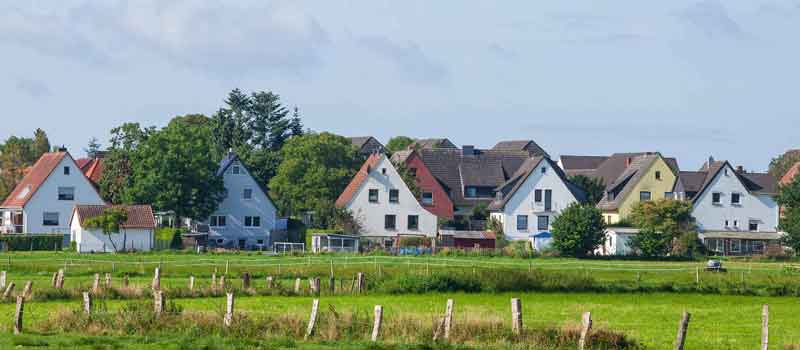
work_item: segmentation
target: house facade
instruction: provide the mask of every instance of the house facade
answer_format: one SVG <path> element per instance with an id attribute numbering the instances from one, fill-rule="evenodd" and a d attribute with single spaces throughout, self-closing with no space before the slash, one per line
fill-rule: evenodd
<path id="1" fill-rule="evenodd" d="M 607 183 L 604 195 L 598 204 L 598 208 L 602 210 L 605 224 L 613 225 L 625 219 L 631 212 L 634 206 L 639 202 L 669 198 L 674 198 L 673 190 L 677 179 L 678 170 L 672 166 L 658 153 L 648 153 L 640 155 L 626 157 L 624 170 L 612 181 Z"/>
<path id="2" fill-rule="evenodd" d="M 148 251 L 152 250 L 156 224 L 152 209 L 149 205 L 114 206 L 108 205 L 75 205 L 70 220 L 70 240 L 76 243 L 76 250 L 80 253 L 114 252 L 119 251 Z M 100 229 L 87 227 L 87 220 L 102 215 L 107 209 L 120 209 L 125 211 L 127 215 L 126 221 L 120 225 L 120 232 L 106 234 Z"/>
<path id="3" fill-rule="evenodd" d="M 73 209 L 77 205 L 101 205 L 105 204 L 97 190 L 91 182 L 84 174 L 69 153 L 65 151 L 44 153 L 31 168 L 25 176 L 4 201 L 0 208 L 0 214 L 3 218 L 0 230 L 5 233 L 26 233 L 30 234 L 53 233 L 69 234 L 70 230 L 69 223 Z"/>
<path id="4" fill-rule="evenodd" d="M 699 172 L 681 172 L 679 184 L 675 191 L 682 198 L 692 201 L 693 207 L 692 213 L 702 240 L 709 250 L 724 255 L 738 255 L 761 254 L 765 252 L 768 245 L 775 244 L 780 237 L 778 231 L 779 207 L 774 198 L 777 194 L 778 181 L 767 173 L 747 173 L 741 167 L 735 168 L 727 161 L 715 161 L 711 159 Z"/>
<path id="5" fill-rule="evenodd" d="M 549 232 L 553 221 L 565 208 L 574 203 L 585 201 L 585 195 L 583 191 L 569 181 L 564 173 L 555 162 L 546 157 L 534 157 L 526 160 L 514 175 L 497 189 L 497 198 L 487 207 L 491 212 L 491 217 L 497 220 L 502 224 L 504 237 L 510 240 L 533 240 L 541 233 Z"/>
<path id="6" fill-rule="evenodd" d="M 219 204 L 215 212 L 210 215 L 207 223 L 209 231 L 208 240 L 209 246 L 239 249 L 260 249 L 271 246 L 271 233 L 274 229 L 277 221 L 277 208 L 268 195 L 266 187 L 257 181 L 235 153 L 231 151 L 221 162 L 216 175 L 223 177 L 226 196 Z"/>
<path id="7" fill-rule="evenodd" d="M 416 235 L 428 237 L 435 237 L 437 230 L 437 221 L 436 216 L 424 208 L 405 183 L 388 157 L 380 153 L 374 153 L 368 158 L 336 201 L 336 206 L 350 211 L 354 217 L 360 224 L 362 231 L 359 235 L 383 244 L 391 244 L 394 238 L 400 235 Z"/>
<path id="8" fill-rule="evenodd" d="M 415 177 L 417 186 L 420 191 L 420 204 L 427 210 L 440 218 L 447 219 L 453 219 L 454 215 L 454 205 L 448 194 L 448 191 L 440 181 L 433 175 L 420 156 L 418 151 L 414 150 L 405 150 L 396 152 L 392 156 L 392 161 L 396 163 L 402 163 Z"/>

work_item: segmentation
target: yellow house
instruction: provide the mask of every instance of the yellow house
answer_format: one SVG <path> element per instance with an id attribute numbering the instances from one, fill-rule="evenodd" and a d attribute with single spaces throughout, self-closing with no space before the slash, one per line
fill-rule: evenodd
<path id="1" fill-rule="evenodd" d="M 602 210 L 604 218 L 607 224 L 612 225 L 626 218 L 630 213 L 634 205 L 640 201 L 647 200 L 655 200 L 673 197 L 672 193 L 677 177 L 676 170 L 658 153 L 647 153 L 627 158 L 625 170 L 612 182 L 606 188 L 604 196 L 598 204 L 598 208 Z"/>

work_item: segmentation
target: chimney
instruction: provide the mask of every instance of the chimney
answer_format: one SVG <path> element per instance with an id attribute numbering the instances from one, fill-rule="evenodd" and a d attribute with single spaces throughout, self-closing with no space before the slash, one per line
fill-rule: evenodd
<path id="1" fill-rule="evenodd" d="M 462 155 L 466 156 L 470 156 L 475 155 L 475 149 L 473 145 L 463 145 L 462 148 Z"/>
<path id="2" fill-rule="evenodd" d="M 738 165 L 737 167 L 736 165 L 736 172 L 740 174 L 746 173 L 746 172 L 743 166 L 742 165 Z"/>
<path id="3" fill-rule="evenodd" d="M 630 166 L 633 160 L 633 157 L 627 157 L 626 160 L 626 164 L 625 162 L 626 167 Z"/>
<path id="4" fill-rule="evenodd" d="M 67 152 L 67 148 L 63 145 L 62 145 L 56 150 L 59 152 Z"/>

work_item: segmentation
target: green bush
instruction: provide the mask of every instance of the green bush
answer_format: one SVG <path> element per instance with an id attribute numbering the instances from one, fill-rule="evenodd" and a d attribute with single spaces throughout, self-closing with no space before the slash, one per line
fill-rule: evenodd
<path id="1" fill-rule="evenodd" d="M 164 227 L 156 230 L 155 235 L 155 239 L 158 241 L 169 242 L 169 247 L 172 249 L 182 249 L 182 241 L 181 234 L 188 232 L 185 228 L 178 228 Z"/>
<path id="2" fill-rule="evenodd" d="M 44 250 L 59 250 L 63 249 L 64 234 L 43 234 L 21 235 L 12 234 L 10 235 L 0 235 L 0 245 L 4 250 L 15 251 Z"/>

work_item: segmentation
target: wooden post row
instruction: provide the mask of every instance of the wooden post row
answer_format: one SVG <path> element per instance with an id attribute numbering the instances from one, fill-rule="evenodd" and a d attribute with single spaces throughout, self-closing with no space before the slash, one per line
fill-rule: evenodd
<path id="1" fill-rule="evenodd" d="M 112 282 L 112 278 L 111 273 L 105 273 L 105 288 L 110 289 Z"/>
<path id="2" fill-rule="evenodd" d="M 375 343 L 378 339 L 382 323 L 382 318 L 383 310 L 381 305 L 376 305 L 374 309 L 374 319 L 373 328 L 371 336 L 371 341 Z"/>
<path id="3" fill-rule="evenodd" d="M 683 350 L 684 348 L 685 340 L 690 319 L 690 313 L 684 311 L 679 325 L 675 346 L 674 350 Z"/>
<path id="4" fill-rule="evenodd" d="M 126 272 L 126 274 L 124 274 L 122 284 L 123 287 L 126 288 L 129 286 L 129 276 Z"/>
<path id="5" fill-rule="evenodd" d="M 301 290 L 301 278 L 297 277 L 299 278 L 296 278 L 294 286 L 294 293 L 296 294 L 300 294 Z"/>
<path id="6" fill-rule="evenodd" d="M 5 271 L 0 271 L 0 289 L 4 289 L 6 286 L 7 272 Z"/>
<path id="7" fill-rule="evenodd" d="M 434 330 L 433 340 L 436 341 L 443 338 L 443 339 L 448 340 L 449 338 L 450 332 L 452 325 L 452 316 L 454 305 L 453 299 L 448 299 L 446 305 L 446 309 L 444 317 L 441 319 L 440 323 L 435 331 Z"/>
<path id="8" fill-rule="evenodd" d="M 320 292 L 320 278 L 318 277 L 314 277 L 309 280 L 309 285 L 312 295 L 319 296 Z"/>
<path id="9" fill-rule="evenodd" d="M 267 276 L 266 279 L 266 286 L 268 289 L 272 289 L 273 287 L 273 277 L 271 276 Z"/>
<path id="10" fill-rule="evenodd" d="M 56 288 L 56 285 L 58 276 L 58 272 L 54 272 L 52 276 L 51 285 L 51 287 Z"/>
<path id="11" fill-rule="evenodd" d="M 14 282 L 10 282 L 7 286 L 6 289 L 3 294 L 3 300 L 8 299 L 13 291 L 15 284 Z"/>
<path id="12" fill-rule="evenodd" d="M 99 293 L 100 287 L 100 275 L 99 273 L 95 273 L 93 282 L 92 287 L 92 293 L 96 294 Z"/>
<path id="13" fill-rule="evenodd" d="M 165 309 L 164 307 L 165 303 L 163 291 L 159 290 L 157 290 L 153 293 L 154 301 L 154 313 L 158 316 L 159 316 L 163 313 Z"/>
<path id="14" fill-rule="evenodd" d="M 316 322 L 319 304 L 319 299 L 313 299 L 312 308 L 306 332 L 304 339 L 306 340 L 308 339 L 313 335 Z"/>
<path id="15" fill-rule="evenodd" d="M 219 279 L 219 288 L 223 290 L 225 290 L 226 286 L 226 280 L 225 275 L 221 275 Z"/>
<path id="16" fill-rule="evenodd" d="M 591 312 L 586 312 L 582 314 L 582 324 L 578 346 L 580 350 L 586 349 L 586 345 L 592 326 Z"/>
<path id="17" fill-rule="evenodd" d="M 245 289 L 250 289 L 251 285 L 251 277 L 249 273 L 248 272 L 244 272 L 242 275 L 242 288 Z"/>
<path id="18" fill-rule="evenodd" d="M 32 294 L 32 281 L 28 280 L 26 283 L 23 290 L 22 296 L 26 298 L 30 298 Z"/>
<path id="19" fill-rule="evenodd" d="M 58 275 L 57 275 L 55 288 L 60 289 L 64 288 L 63 287 L 64 280 L 65 276 L 65 270 L 63 269 L 59 269 L 58 271 Z"/>
<path id="20" fill-rule="evenodd" d="M 188 285 L 188 289 L 191 291 L 193 291 L 194 288 L 195 278 L 194 276 L 190 276 L 189 279 Z"/>

